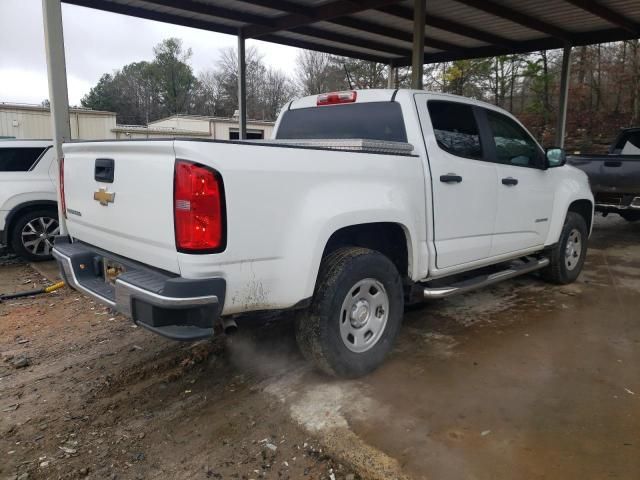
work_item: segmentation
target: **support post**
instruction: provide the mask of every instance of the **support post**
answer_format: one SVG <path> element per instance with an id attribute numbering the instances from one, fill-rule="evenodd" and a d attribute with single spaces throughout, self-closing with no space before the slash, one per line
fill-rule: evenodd
<path id="1" fill-rule="evenodd" d="M 395 69 L 392 63 L 388 63 L 388 70 L 387 75 L 388 73 L 387 84 L 387 88 L 390 89 L 394 89 L 395 87 L 395 83 L 394 79 L 395 75 Z"/>
<path id="2" fill-rule="evenodd" d="M 62 148 L 62 143 L 71 140 L 71 136 L 67 82 L 61 4 L 61 0 L 42 0 L 42 5 L 44 28 L 45 51 L 47 64 L 50 110 L 53 146 L 58 166 L 63 155 Z M 57 192 L 60 235 L 66 235 L 67 231 L 65 219 L 62 213 L 62 205 L 59 185 Z"/>
<path id="3" fill-rule="evenodd" d="M 568 43 L 564 46 L 562 62 L 561 81 L 556 130 L 555 145 L 561 148 L 564 148 L 566 129 L 566 124 L 570 74 L 571 56 L 572 46 Z"/>
<path id="4" fill-rule="evenodd" d="M 426 4 L 426 0 L 414 0 L 414 21 L 413 34 L 412 57 L 412 68 L 411 87 L 414 89 L 423 89 L 423 80 L 424 48 L 425 26 Z"/>
<path id="5" fill-rule="evenodd" d="M 238 33 L 238 107 L 239 129 L 239 139 L 243 140 L 247 138 L 246 130 L 247 124 L 246 111 L 246 69 L 245 46 L 245 38 L 243 30 L 239 28 Z"/>

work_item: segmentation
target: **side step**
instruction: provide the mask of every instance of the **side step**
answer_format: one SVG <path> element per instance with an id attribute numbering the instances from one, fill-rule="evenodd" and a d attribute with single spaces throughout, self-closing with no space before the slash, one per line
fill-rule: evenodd
<path id="1" fill-rule="evenodd" d="M 490 274 L 480 275 L 476 277 L 464 280 L 441 287 L 434 287 L 424 286 L 423 294 L 425 299 L 434 299 L 443 298 L 458 294 L 464 293 L 479 288 L 488 286 L 511 278 L 530 273 L 548 266 L 550 262 L 548 258 L 543 258 L 539 259 L 534 259 L 511 266 L 507 269 Z"/>

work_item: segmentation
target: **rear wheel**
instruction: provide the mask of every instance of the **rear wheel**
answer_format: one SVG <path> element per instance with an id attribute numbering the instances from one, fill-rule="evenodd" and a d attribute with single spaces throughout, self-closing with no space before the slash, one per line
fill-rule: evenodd
<path id="1" fill-rule="evenodd" d="M 300 313 L 296 321 L 296 337 L 303 355 L 325 373 L 335 376 L 354 377 L 365 375 L 379 366 L 391 349 L 400 327 L 403 313 L 403 290 L 401 278 L 395 266 L 387 257 L 376 251 L 356 247 L 340 249 L 328 255 L 322 262 L 315 293 L 309 309 Z"/>
<path id="2" fill-rule="evenodd" d="M 20 216 L 14 223 L 10 234 L 11 242 L 11 246 L 15 253 L 31 261 L 39 261 L 48 260 L 52 258 L 51 252 L 53 247 L 54 237 L 59 234 L 59 227 L 57 213 L 54 209 L 43 209 L 28 212 Z"/>
<path id="3" fill-rule="evenodd" d="M 586 223 L 583 217 L 577 213 L 569 211 L 568 213 L 558 242 L 550 252 L 550 265 L 542 271 L 542 275 L 545 280 L 558 284 L 566 284 L 571 283 L 577 279 L 583 267 L 587 251 L 588 232 Z"/>

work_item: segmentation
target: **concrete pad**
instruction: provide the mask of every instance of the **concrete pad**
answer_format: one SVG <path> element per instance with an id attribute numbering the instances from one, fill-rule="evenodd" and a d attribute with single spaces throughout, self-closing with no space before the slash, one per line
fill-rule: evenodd
<path id="1" fill-rule="evenodd" d="M 264 389 L 288 405 L 292 419 L 321 437 L 334 455 L 357 466 L 368 478 L 459 479 L 562 479 L 640 478 L 640 256 L 640 222 L 633 224 L 616 217 L 598 218 L 585 269 L 578 282 L 567 286 L 549 285 L 531 275 L 465 295 L 430 303 L 406 313 L 402 332 L 393 354 L 379 370 L 358 381 L 331 381 L 310 371 L 299 376 L 290 375 Z"/>

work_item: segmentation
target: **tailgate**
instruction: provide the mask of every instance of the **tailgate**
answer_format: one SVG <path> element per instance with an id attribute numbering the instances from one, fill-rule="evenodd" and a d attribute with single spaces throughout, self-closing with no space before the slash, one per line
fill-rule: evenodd
<path id="1" fill-rule="evenodd" d="M 71 143 L 63 145 L 64 157 L 64 184 L 67 213 L 67 226 L 72 237 L 100 248 L 163 270 L 179 273 L 174 233 L 173 208 L 174 155 L 173 140 L 162 141 L 126 141 Z M 96 180 L 96 164 L 101 167 L 113 165 L 113 182 L 108 179 Z"/>

